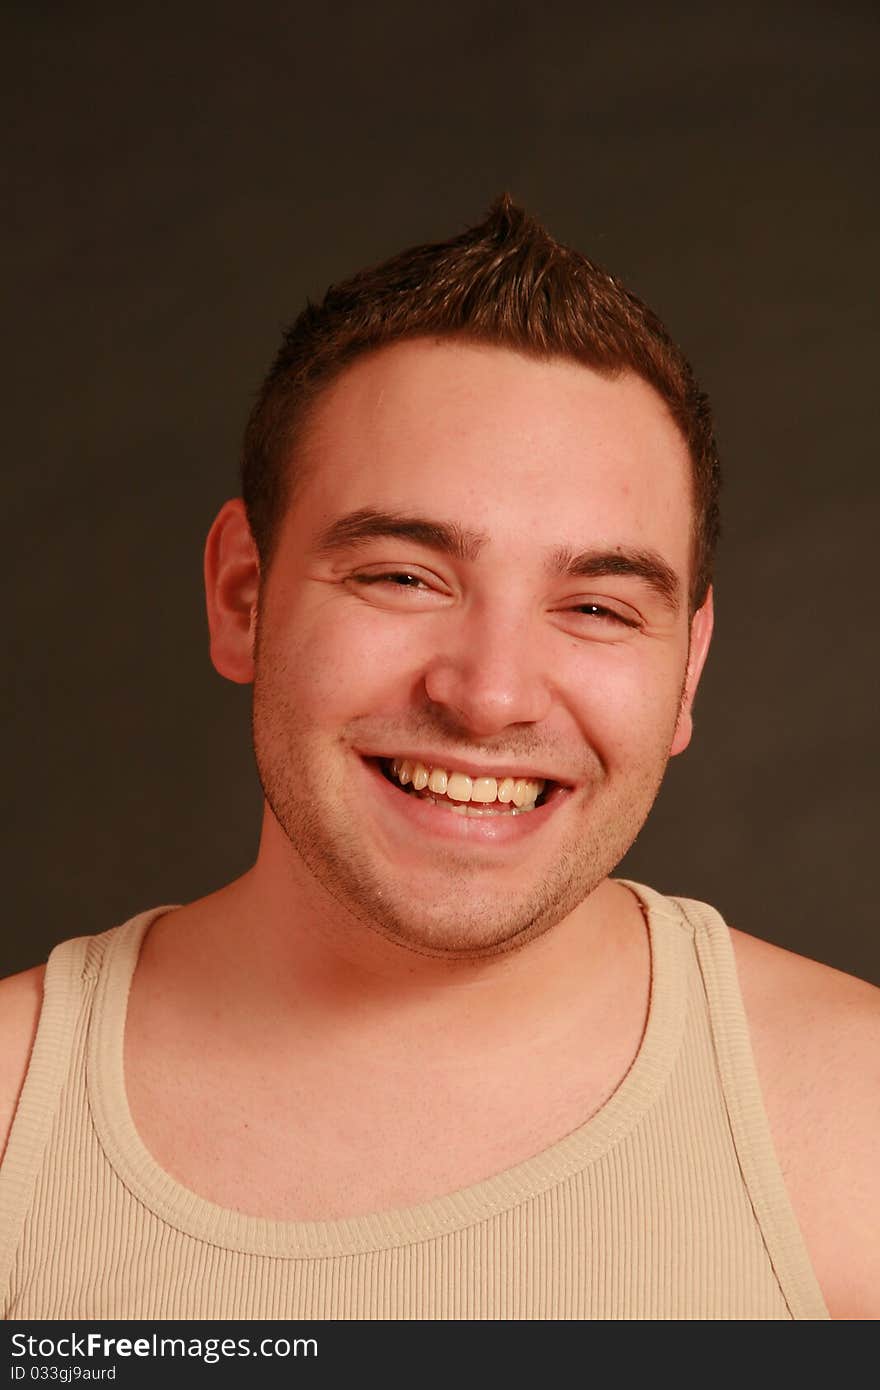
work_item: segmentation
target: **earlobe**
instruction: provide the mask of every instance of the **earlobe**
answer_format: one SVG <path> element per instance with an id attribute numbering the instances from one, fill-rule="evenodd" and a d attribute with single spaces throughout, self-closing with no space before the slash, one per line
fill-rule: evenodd
<path id="1" fill-rule="evenodd" d="M 689 745 L 693 731 L 693 704 L 710 645 L 714 624 L 714 610 L 713 591 L 711 585 L 703 604 L 694 615 L 691 622 L 688 664 L 675 733 L 669 756 L 683 752 Z"/>
<path id="2" fill-rule="evenodd" d="M 258 553 L 248 523 L 242 498 L 226 501 L 213 522 L 206 541 L 204 556 L 204 574 L 211 660 L 217 672 L 235 683 L 247 684 L 253 681 L 255 627 L 260 578 Z"/>

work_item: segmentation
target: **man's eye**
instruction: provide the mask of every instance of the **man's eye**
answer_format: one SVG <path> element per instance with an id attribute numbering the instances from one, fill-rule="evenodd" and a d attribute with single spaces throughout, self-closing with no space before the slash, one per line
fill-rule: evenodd
<path id="1" fill-rule="evenodd" d="M 594 619 L 612 624 L 618 624 L 633 628 L 637 628 L 640 624 L 634 618 L 630 618 L 619 612 L 597 603 L 585 603 L 576 606 L 572 611 Z"/>
<path id="2" fill-rule="evenodd" d="M 389 584 L 394 587 L 411 589 L 420 586 L 428 587 L 424 579 L 420 576 L 407 571 L 396 571 L 376 574 L 358 574 L 350 576 L 352 581 L 361 585 L 370 586 L 378 584 Z"/>

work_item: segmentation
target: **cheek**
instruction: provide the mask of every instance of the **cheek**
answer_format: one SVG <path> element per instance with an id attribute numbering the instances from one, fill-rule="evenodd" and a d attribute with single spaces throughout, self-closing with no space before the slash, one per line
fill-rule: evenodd
<path id="1" fill-rule="evenodd" d="M 273 667 L 298 706 L 329 723 L 407 698 L 417 677 L 417 660 L 405 633 L 385 615 L 385 622 L 362 613 L 328 612 L 326 606 L 320 612 L 292 617 L 273 639 Z"/>
<path id="2" fill-rule="evenodd" d="M 574 694 L 570 701 L 586 737 L 609 764 L 656 757 L 661 750 L 665 757 L 672 740 L 678 715 L 683 670 L 667 651 L 661 652 L 634 642 L 617 646 L 597 644 L 583 649 L 565 670 L 566 687 Z"/>

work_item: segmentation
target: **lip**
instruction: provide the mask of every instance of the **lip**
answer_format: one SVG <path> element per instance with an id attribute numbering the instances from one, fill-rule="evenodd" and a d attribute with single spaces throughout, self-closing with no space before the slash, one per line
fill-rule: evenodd
<path id="1" fill-rule="evenodd" d="M 516 845 L 539 834 L 556 813 L 569 794 L 566 788 L 558 785 L 552 790 L 544 804 L 525 814 L 478 817 L 463 816 L 395 787 L 383 774 L 378 757 L 358 755 L 371 786 L 371 796 L 379 798 L 379 805 L 388 811 L 403 833 L 411 837 L 414 832 L 443 841 L 476 846 L 497 846 Z"/>

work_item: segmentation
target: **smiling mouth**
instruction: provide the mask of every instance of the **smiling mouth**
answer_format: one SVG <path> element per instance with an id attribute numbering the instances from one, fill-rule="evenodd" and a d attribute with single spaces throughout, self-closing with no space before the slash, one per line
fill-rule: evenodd
<path id="1" fill-rule="evenodd" d="M 529 814 L 544 804 L 559 784 L 543 779 L 507 778 L 473 778 L 461 773 L 448 774 L 444 769 L 433 769 L 409 759 L 374 759 L 385 779 L 401 793 L 429 802 L 460 816 L 480 818 Z"/>

